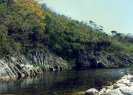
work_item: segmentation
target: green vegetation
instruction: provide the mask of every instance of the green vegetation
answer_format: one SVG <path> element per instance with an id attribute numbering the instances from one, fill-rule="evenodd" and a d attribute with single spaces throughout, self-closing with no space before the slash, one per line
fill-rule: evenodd
<path id="1" fill-rule="evenodd" d="M 130 72 L 126 69 L 124 71 L 125 76 L 126 75 Z"/>
<path id="2" fill-rule="evenodd" d="M 93 21 L 89 21 L 89 25 L 85 22 L 84 21 L 80 22 L 76 20 L 71 19 L 70 17 L 66 17 L 65 15 L 61 15 L 54 12 L 44 4 L 40 5 L 34 0 L 1 0 L 0 3 L 0 58 L 6 57 L 8 54 L 13 55 L 19 53 L 24 54 L 29 53 L 33 53 L 37 50 L 41 52 L 51 51 L 57 55 L 60 56 L 68 61 L 69 65 L 74 67 L 78 66 L 77 61 L 78 56 L 79 52 L 85 51 L 90 52 L 100 51 L 104 51 L 112 53 L 123 53 L 132 54 L 133 50 L 133 37 L 130 35 L 125 35 L 112 30 L 112 36 L 109 35 L 103 32 L 103 27 L 101 26 L 96 25 Z"/>
<path id="3" fill-rule="evenodd" d="M 133 64 L 131 64 L 130 69 L 128 73 L 130 72 L 133 76 Z"/>

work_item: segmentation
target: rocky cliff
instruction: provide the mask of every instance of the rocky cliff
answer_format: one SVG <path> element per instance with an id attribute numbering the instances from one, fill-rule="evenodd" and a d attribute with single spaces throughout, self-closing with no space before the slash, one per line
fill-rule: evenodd
<path id="1" fill-rule="evenodd" d="M 0 60 L 0 79 L 6 79 L 15 78 L 22 77 L 30 75 L 35 75 L 41 73 L 42 73 L 42 72 L 41 68 L 37 66 L 38 67 L 33 67 L 33 65 L 27 64 L 20 64 L 16 62 L 17 63 L 7 63 L 2 60 Z"/>
<path id="2" fill-rule="evenodd" d="M 54 69 L 52 70 L 57 69 L 64 69 L 68 68 L 68 65 L 66 60 L 62 59 L 62 58 L 55 55 L 56 54 L 48 53 L 49 52 L 44 53 L 38 52 L 36 51 L 35 53 L 28 55 L 25 56 L 30 60 L 32 64 L 34 64 L 45 67 L 44 70 L 46 70 L 46 71 L 50 69 L 48 68 Z"/>
<path id="3" fill-rule="evenodd" d="M 68 68 L 68 66 L 67 61 L 63 60 L 61 57 L 57 57 L 56 55 L 49 53 L 44 53 L 36 52 L 35 54 L 31 54 L 23 55 L 19 54 L 14 56 L 13 57 L 9 56 L 7 61 L 3 60 L 0 60 L 0 79 L 6 79 L 22 77 L 32 75 L 36 75 L 42 73 L 44 71 L 62 70 Z"/>
<path id="4" fill-rule="evenodd" d="M 106 52 L 93 52 L 89 53 L 85 51 L 81 53 L 79 53 L 78 60 L 79 65 L 82 66 L 97 67 L 114 67 L 118 66 L 116 67 L 126 66 L 130 66 L 130 65 L 133 61 L 133 57 L 130 56 L 126 54 L 118 54 L 120 53 L 116 54 L 110 54 Z"/>
<path id="5" fill-rule="evenodd" d="M 47 52 L 43 53 L 39 52 L 36 51 L 36 52 L 28 54 L 23 55 L 19 54 L 18 55 L 10 56 L 8 57 L 8 61 L 0 60 L 0 79 L 4 79 L 15 78 L 27 76 L 32 75 L 36 75 L 41 73 L 44 71 L 48 71 L 61 70 L 70 68 L 68 65 L 67 61 L 62 59 L 62 58 L 55 55 L 51 53 Z M 102 67 L 115 67 L 126 66 L 130 66 L 130 65 L 133 61 L 133 57 L 126 54 L 110 54 L 106 52 L 93 52 L 89 53 L 85 51 L 84 51 L 80 53 L 79 53 L 77 62 L 79 67 L 89 67 L 93 68 Z"/>

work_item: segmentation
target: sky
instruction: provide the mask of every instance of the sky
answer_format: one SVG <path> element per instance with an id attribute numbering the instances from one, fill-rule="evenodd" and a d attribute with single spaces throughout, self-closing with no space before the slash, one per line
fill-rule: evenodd
<path id="1" fill-rule="evenodd" d="M 117 31 L 118 33 L 122 33 L 126 34 L 129 33 L 133 34 L 133 0 L 43 0 L 38 3 L 46 3 L 48 8 L 50 8 L 57 13 L 66 15 L 67 16 L 72 18 L 73 19 L 80 21 L 85 21 L 89 23 L 90 20 L 94 22 L 98 25 L 104 26 L 103 27 L 104 32 L 108 33 L 109 34 L 113 30 Z"/>

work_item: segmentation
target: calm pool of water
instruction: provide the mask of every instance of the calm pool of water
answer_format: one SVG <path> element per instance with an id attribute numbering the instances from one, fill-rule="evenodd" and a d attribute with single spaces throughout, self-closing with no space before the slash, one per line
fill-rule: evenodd
<path id="1" fill-rule="evenodd" d="M 94 88 L 101 89 L 103 85 L 104 86 L 111 82 L 109 81 L 114 81 L 120 76 L 124 69 L 128 69 L 127 70 L 130 68 L 103 68 L 101 69 L 91 69 L 73 70 L 56 71 L 52 72 L 44 72 L 44 74 L 36 76 L 30 76 L 23 79 L 17 79 L 5 81 L 0 81 L 0 95 L 3 94 L 7 94 L 24 95 L 71 95 L 76 92 L 85 91 L 90 88 Z"/>

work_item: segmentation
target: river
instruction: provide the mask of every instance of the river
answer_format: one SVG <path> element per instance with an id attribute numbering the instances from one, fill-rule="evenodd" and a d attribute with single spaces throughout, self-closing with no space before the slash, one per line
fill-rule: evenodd
<path id="1" fill-rule="evenodd" d="M 117 80 L 118 78 L 125 69 L 127 70 L 130 68 L 103 68 L 101 69 L 85 69 L 77 70 L 71 69 L 73 70 L 68 70 L 49 72 L 44 72 L 43 74 L 36 76 L 29 76 L 25 78 L 16 79 L 4 81 L 0 81 L 0 95 L 5 94 L 25 95 L 73 95 L 73 94 L 78 92 L 85 91 L 90 88 L 95 88 L 99 90 L 100 89 L 104 86 L 109 84 Z"/>

